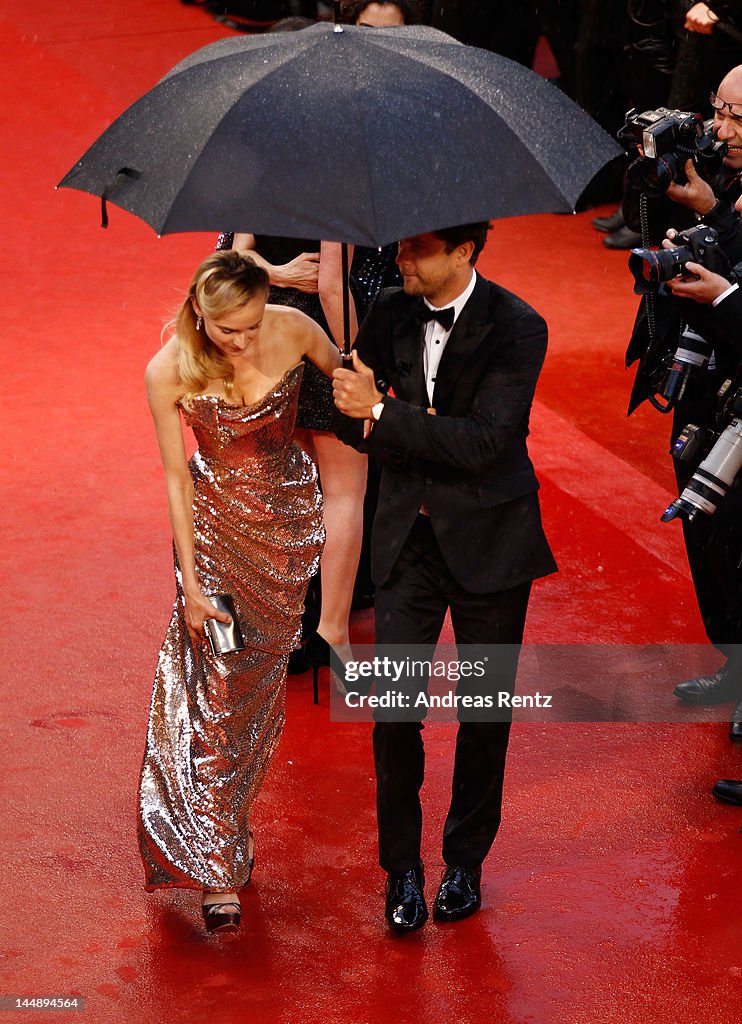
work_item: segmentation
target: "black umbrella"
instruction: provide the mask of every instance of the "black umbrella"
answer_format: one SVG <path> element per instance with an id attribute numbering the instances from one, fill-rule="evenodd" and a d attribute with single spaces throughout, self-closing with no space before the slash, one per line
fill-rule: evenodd
<path id="1" fill-rule="evenodd" d="M 436 228 L 519 214 L 572 211 L 582 191 L 600 168 L 621 152 L 617 144 L 558 88 L 520 65 L 498 55 L 464 45 L 428 27 L 370 29 L 322 24 L 298 32 L 226 39 L 196 51 L 128 109 L 101 136 L 59 184 L 107 198 L 150 224 L 159 233 L 230 230 L 378 245 Z"/>

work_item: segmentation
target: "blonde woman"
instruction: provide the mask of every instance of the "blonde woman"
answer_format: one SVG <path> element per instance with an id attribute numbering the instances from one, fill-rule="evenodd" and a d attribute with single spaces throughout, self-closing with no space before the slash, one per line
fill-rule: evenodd
<path id="1" fill-rule="evenodd" d="M 268 275 L 250 259 L 232 250 L 213 253 L 198 269 L 175 321 L 173 336 L 150 362 L 146 372 L 147 391 L 164 468 L 175 550 L 176 603 L 157 666 L 141 783 L 139 835 L 148 889 L 182 887 L 202 890 L 204 923 L 209 932 L 237 931 L 240 919 L 239 889 L 249 882 L 255 854 L 248 816 L 283 729 L 286 661 L 297 640 L 307 582 L 317 567 L 324 540 L 321 501 L 313 462 L 292 440 L 304 356 L 328 376 L 341 363 L 338 349 L 312 320 L 296 309 L 267 305 Z M 215 657 L 205 639 L 205 619 L 231 622 L 208 598 L 224 592 L 232 596 L 245 645 L 242 651 Z M 187 461 L 181 419 L 191 427 L 199 445 L 194 457 Z"/>

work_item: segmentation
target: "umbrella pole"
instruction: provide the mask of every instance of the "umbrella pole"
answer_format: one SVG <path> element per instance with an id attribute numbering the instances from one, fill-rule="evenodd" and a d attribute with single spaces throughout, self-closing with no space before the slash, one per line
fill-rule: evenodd
<path id="1" fill-rule="evenodd" d="M 343 302 L 343 364 L 349 368 L 352 364 L 350 348 L 350 309 L 348 244 L 344 242 L 341 245 L 342 298 Z M 342 32 L 342 7 L 341 0 L 334 0 L 334 12 L 335 32 Z"/>
<path id="2" fill-rule="evenodd" d="M 344 242 L 341 245 L 341 262 L 342 284 L 343 310 L 343 362 L 350 364 L 351 360 L 350 331 L 350 301 L 348 244 Z"/>

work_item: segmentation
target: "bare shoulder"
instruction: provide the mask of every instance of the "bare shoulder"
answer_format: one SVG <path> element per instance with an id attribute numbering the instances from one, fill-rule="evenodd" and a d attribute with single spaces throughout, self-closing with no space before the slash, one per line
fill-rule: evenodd
<path id="1" fill-rule="evenodd" d="M 178 346 L 177 339 L 173 337 L 152 357 L 145 370 L 145 381 L 148 392 L 152 393 L 177 395 L 182 389 L 178 368 Z"/>
<path id="2" fill-rule="evenodd" d="M 269 332 L 278 331 L 287 334 L 297 336 L 304 332 L 312 330 L 316 325 L 314 320 L 302 311 L 290 306 L 267 304 L 265 309 L 264 325 Z"/>
<path id="3" fill-rule="evenodd" d="M 322 334 L 321 330 L 316 322 L 310 317 L 301 311 L 292 307 L 275 305 L 267 305 L 263 325 L 263 329 L 266 335 L 283 348 L 288 358 L 297 360 L 303 356 L 312 345 L 316 338 L 317 333 Z"/>

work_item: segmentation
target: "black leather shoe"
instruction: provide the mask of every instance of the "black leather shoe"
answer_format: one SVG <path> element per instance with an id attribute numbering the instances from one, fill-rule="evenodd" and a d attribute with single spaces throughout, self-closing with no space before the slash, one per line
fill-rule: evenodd
<path id="1" fill-rule="evenodd" d="M 403 934 L 417 930 L 424 925 L 428 918 L 428 911 L 424 896 L 424 875 L 422 865 L 399 875 L 391 874 L 387 878 L 386 889 L 385 917 L 394 933 Z"/>
<path id="2" fill-rule="evenodd" d="M 675 687 L 673 692 L 676 697 L 685 703 L 701 705 L 708 705 L 722 703 L 742 698 L 742 686 L 738 677 L 732 676 L 724 665 L 711 675 L 697 677 L 680 683 Z"/>
<path id="3" fill-rule="evenodd" d="M 613 250 L 626 250 L 641 246 L 641 235 L 633 231 L 627 226 L 623 226 L 614 232 L 607 235 L 602 241 L 604 246 Z"/>
<path id="4" fill-rule="evenodd" d="M 712 788 L 713 795 L 719 800 L 726 803 L 742 806 L 742 781 L 732 780 L 718 780 Z"/>
<path id="5" fill-rule="evenodd" d="M 620 207 L 615 213 L 609 216 L 601 217 L 597 217 L 592 220 L 593 226 L 600 231 L 609 234 L 613 233 L 625 225 L 625 221 Z"/>
<path id="6" fill-rule="evenodd" d="M 738 743 L 742 743 L 742 697 L 736 704 L 732 714 L 729 729 L 729 737 L 732 742 Z"/>
<path id="7" fill-rule="evenodd" d="M 449 866 L 445 871 L 435 901 L 433 915 L 437 921 L 456 921 L 469 916 L 479 910 L 481 903 L 480 883 L 481 879 L 481 867 Z"/>

